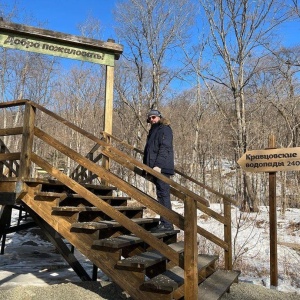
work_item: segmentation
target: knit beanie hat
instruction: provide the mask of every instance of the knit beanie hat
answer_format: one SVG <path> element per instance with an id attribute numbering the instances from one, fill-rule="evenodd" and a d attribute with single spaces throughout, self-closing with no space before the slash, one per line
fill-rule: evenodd
<path id="1" fill-rule="evenodd" d="M 147 117 L 148 118 L 151 116 L 155 116 L 162 117 L 161 113 L 157 110 L 153 109 L 152 109 L 148 112 Z"/>

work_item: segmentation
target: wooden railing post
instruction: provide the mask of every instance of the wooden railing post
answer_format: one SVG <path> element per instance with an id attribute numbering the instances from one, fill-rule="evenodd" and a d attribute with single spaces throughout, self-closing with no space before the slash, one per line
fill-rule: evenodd
<path id="1" fill-rule="evenodd" d="M 104 131 L 111 135 L 112 133 L 112 128 L 113 106 L 113 97 L 114 75 L 114 67 L 112 66 L 106 66 L 106 81 L 105 98 L 105 102 L 104 123 Z M 103 155 L 102 162 L 102 166 L 107 170 L 109 170 L 110 166 L 110 161 L 108 157 L 104 156 Z M 106 135 L 105 140 L 108 143 L 110 143 L 110 137 Z M 102 180 L 102 184 L 106 184 L 105 181 Z"/>
<path id="2" fill-rule="evenodd" d="M 22 144 L 20 161 L 19 178 L 21 179 L 30 177 L 31 156 L 33 141 L 34 134 L 34 130 L 35 114 L 36 108 L 31 105 L 28 103 L 26 103 L 25 106 L 24 121 L 22 139 Z"/>
<path id="3" fill-rule="evenodd" d="M 184 266 L 184 279 L 185 299 L 194 300 L 198 299 L 198 266 L 197 231 L 197 209 L 196 200 L 189 197 L 187 197 L 184 203 Z"/>
<path id="4" fill-rule="evenodd" d="M 224 200 L 224 214 L 226 221 L 226 222 L 224 225 L 224 240 L 228 246 L 228 250 L 226 250 L 224 251 L 225 269 L 228 270 L 232 270 L 232 243 L 231 224 L 231 203 L 228 203 L 230 202 Z"/>
<path id="5" fill-rule="evenodd" d="M 6 148 L 2 140 L 0 138 L 0 153 L 5 153 Z M 4 169 L 4 165 L 2 161 L 0 161 L 0 177 L 5 176 L 3 175 Z"/>
<path id="6" fill-rule="evenodd" d="M 92 177 L 92 173 L 89 169 L 87 173 L 88 181 L 91 185 L 92 183 L 92 179 L 93 181 Z M 87 158 L 91 161 L 93 161 L 94 157 L 94 153 L 90 152 L 89 152 L 87 156 Z"/>

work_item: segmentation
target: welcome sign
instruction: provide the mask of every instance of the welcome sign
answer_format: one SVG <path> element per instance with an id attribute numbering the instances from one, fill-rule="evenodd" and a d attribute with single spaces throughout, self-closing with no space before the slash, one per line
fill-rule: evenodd
<path id="1" fill-rule="evenodd" d="M 14 34 L 15 35 L 1 34 L 0 32 L 0 46 L 8 48 L 21 50 L 56 56 L 79 60 L 84 61 L 112 66 L 114 66 L 114 55 L 108 53 L 97 51 L 89 50 L 60 43 L 47 41 L 48 40 L 30 38 Z"/>
<path id="2" fill-rule="evenodd" d="M 7 48 L 15 49 L 67 58 L 90 62 L 114 67 L 115 61 L 123 51 L 123 46 L 115 43 L 110 39 L 106 42 L 89 38 L 56 32 L 39 28 L 6 22 L 0 19 L 0 46 Z"/>

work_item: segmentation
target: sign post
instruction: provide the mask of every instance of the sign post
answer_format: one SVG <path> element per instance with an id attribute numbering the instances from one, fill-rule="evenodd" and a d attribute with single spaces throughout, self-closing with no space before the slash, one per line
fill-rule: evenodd
<path id="1" fill-rule="evenodd" d="M 276 193 L 276 172 L 269 172 L 269 212 L 270 234 L 270 286 L 278 286 L 278 267 L 277 244 L 277 216 Z M 269 139 L 269 146 L 268 144 L 269 149 L 274 149 L 276 146 L 275 136 L 270 134 Z"/>
<path id="2" fill-rule="evenodd" d="M 269 172 L 269 212 L 270 234 L 270 286 L 278 286 L 278 270 L 277 247 L 277 227 L 276 182 L 276 171 L 295 171 L 300 170 L 300 147 L 288 148 L 276 148 L 275 135 L 270 135 L 269 138 L 268 148 L 263 150 L 256 150 L 248 151 L 238 160 L 238 164 L 247 172 Z"/>

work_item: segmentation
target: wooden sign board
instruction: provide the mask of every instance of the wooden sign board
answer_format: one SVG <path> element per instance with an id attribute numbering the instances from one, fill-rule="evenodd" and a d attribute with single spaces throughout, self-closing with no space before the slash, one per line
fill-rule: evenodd
<path id="1" fill-rule="evenodd" d="M 113 67 L 116 59 L 118 59 L 123 50 L 122 45 L 117 44 L 110 40 L 106 42 L 101 41 L 88 38 L 75 36 L 58 32 L 17 24 L 6 22 L 0 20 L 0 46 L 7 48 L 15 49 L 44 54 L 79 60 L 84 61 L 111 66 Z"/>
<path id="2" fill-rule="evenodd" d="M 107 65 L 114 66 L 114 55 L 108 53 L 90 50 L 86 50 L 78 47 L 72 47 L 65 44 L 47 41 L 42 39 L 24 38 L 24 36 L 16 35 L 17 34 L 12 35 L 2 34 L 0 32 L 0 46 L 8 48 L 21 50 L 49 55 L 57 56 L 72 59 Z"/>
<path id="3" fill-rule="evenodd" d="M 238 160 L 238 164 L 247 172 L 265 172 L 288 171 L 296 171 L 300 170 L 300 147 L 295 147 L 293 148 L 280 148 L 276 149 L 256 150 L 248 151 Z"/>

